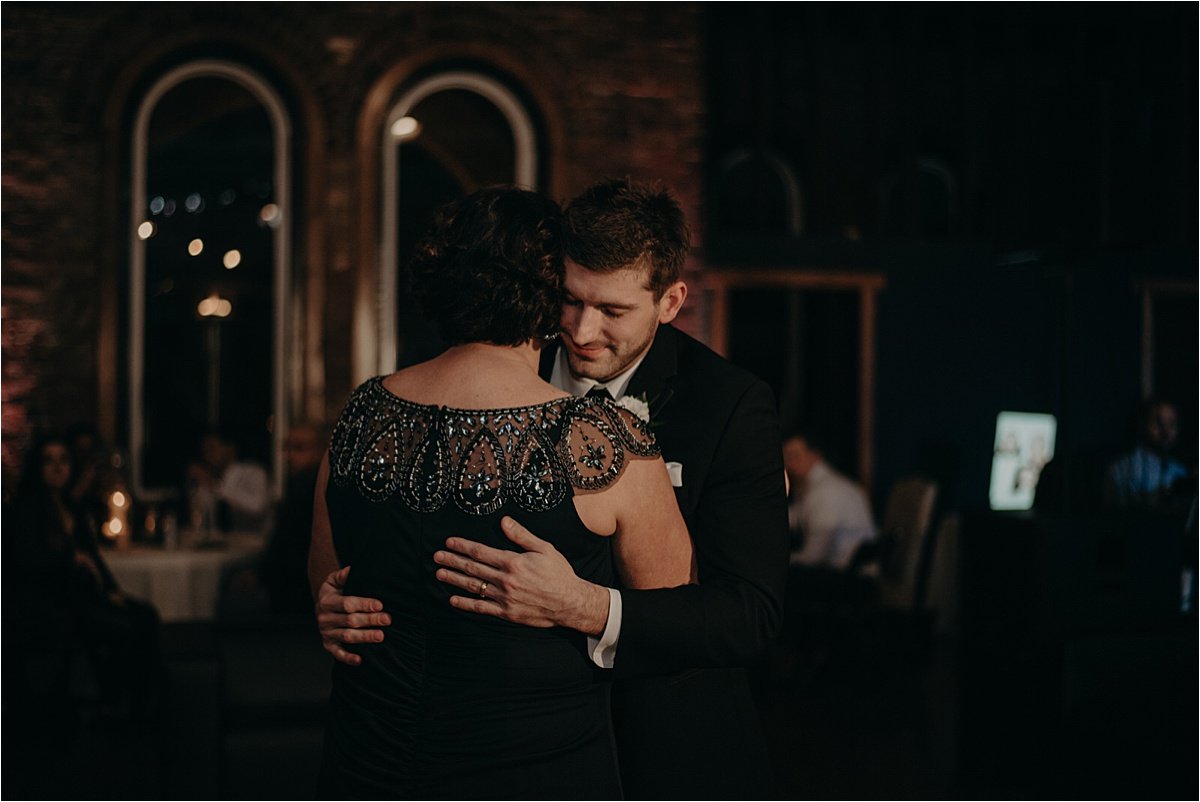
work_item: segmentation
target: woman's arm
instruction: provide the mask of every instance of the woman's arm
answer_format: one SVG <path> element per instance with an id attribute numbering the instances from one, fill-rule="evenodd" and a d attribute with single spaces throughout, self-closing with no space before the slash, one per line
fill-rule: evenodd
<path id="1" fill-rule="evenodd" d="M 614 559 L 623 587 L 637 589 L 675 587 L 695 581 L 696 574 L 693 545 L 679 509 L 663 460 L 657 457 L 651 459 L 630 459 L 618 481 L 604 495 L 613 506 L 617 524 L 614 539 Z"/>
<path id="2" fill-rule="evenodd" d="M 384 638 L 382 630 L 372 628 L 387 626 L 392 622 L 379 600 L 361 597 L 342 595 L 351 569 L 349 565 L 341 568 L 333 541 L 326 500 L 329 469 L 327 453 L 319 469 L 313 503 L 313 525 L 308 566 L 309 579 L 314 598 L 318 626 L 324 648 L 338 661 L 350 665 L 360 665 L 363 658 L 345 648 L 353 644 L 381 642 Z"/>
<path id="3" fill-rule="evenodd" d="M 339 569 L 339 561 L 333 544 L 332 533 L 326 502 L 326 491 L 329 474 L 329 461 L 327 452 L 322 460 L 317 477 L 313 502 L 313 518 L 312 533 L 308 563 L 308 576 L 314 599 L 319 599 L 320 588 L 330 574 Z"/>
<path id="4" fill-rule="evenodd" d="M 312 498 L 312 544 L 308 549 L 308 577 L 317 611 L 317 627 L 323 647 L 340 663 L 359 666 L 363 659 L 346 647 L 355 644 L 376 644 L 383 639 L 383 629 L 368 629 L 368 627 L 387 627 L 392 618 L 383 611 L 382 601 L 343 594 L 351 567 L 338 568 L 337 552 L 334 548 L 334 531 L 329 522 L 329 509 L 325 504 L 325 488 L 329 483 L 329 454 L 325 454 L 317 474 L 317 489 Z"/>

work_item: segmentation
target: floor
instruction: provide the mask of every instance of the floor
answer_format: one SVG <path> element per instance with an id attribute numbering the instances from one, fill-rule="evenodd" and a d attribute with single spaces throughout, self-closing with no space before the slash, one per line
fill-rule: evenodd
<path id="1" fill-rule="evenodd" d="M 830 628 L 820 638 L 784 641 L 752 675 L 774 761 L 779 799 L 889 799 L 1103 797 L 1116 788 L 1137 798 L 1189 798 L 1196 793 L 1196 674 L 1195 617 L 1170 630 L 1077 640 L 1051 652 L 937 636 L 905 619 L 875 620 L 864 626 Z M 61 752 L 27 764 L 29 771 L 11 772 L 14 751 L 6 755 L 4 797 L 287 799 L 313 798 L 329 664 L 308 621 L 259 621 L 234 627 L 176 626 L 165 628 L 166 681 L 164 716 L 151 726 L 100 710 L 87 712 L 74 739 L 61 740 Z M 17 730 L 6 716 L 5 736 Z"/>

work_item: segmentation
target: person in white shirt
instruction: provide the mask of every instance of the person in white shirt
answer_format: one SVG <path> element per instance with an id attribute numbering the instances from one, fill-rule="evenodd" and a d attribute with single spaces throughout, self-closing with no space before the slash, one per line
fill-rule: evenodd
<path id="1" fill-rule="evenodd" d="M 786 439 L 783 447 L 785 467 L 790 485 L 789 522 L 794 544 L 790 559 L 793 565 L 844 570 L 849 567 L 859 546 L 876 538 L 877 530 L 866 494 L 862 487 L 835 470 L 827 463 L 811 435 L 795 434 Z"/>
<path id="2" fill-rule="evenodd" d="M 186 474 L 189 496 L 196 512 L 212 514 L 218 520 L 209 522 L 226 531 L 264 531 L 269 521 L 272 501 L 268 474 L 261 465 L 237 460 L 237 447 L 230 438 L 218 432 L 208 432 L 202 437 L 200 445 L 200 461 L 189 465 Z"/>

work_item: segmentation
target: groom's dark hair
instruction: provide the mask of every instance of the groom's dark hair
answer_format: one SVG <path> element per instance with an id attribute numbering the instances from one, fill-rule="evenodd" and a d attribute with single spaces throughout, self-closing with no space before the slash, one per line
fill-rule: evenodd
<path id="1" fill-rule="evenodd" d="M 564 211 L 564 231 L 567 256 L 578 265 L 595 272 L 610 272 L 631 267 L 648 268 L 649 287 L 657 300 L 668 287 L 677 281 L 690 247 L 690 233 L 683 211 L 667 189 L 659 182 L 643 183 L 627 178 L 602 180 L 589 187 L 569 203 Z"/>

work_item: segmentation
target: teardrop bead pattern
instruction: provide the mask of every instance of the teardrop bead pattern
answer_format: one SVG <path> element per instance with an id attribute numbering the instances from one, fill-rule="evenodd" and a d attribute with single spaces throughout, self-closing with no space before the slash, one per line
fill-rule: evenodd
<path id="1" fill-rule="evenodd" d="M 566 499 L 570 489 L 601 490 L 620 476 L 628 453 L 639 456 L 656 456 L 659 450 L 648 427 L 637 417 L 610 401 L 569 397 L 526 407 L 473 410 L 418 404 L 396 396 L 382 385 L 383 377 L 373 377 L 353 392 L 335 426 L 330 447 L 331 480 L 340 488 L 353 486 L 367 499 L 378 503 L 395 498 L 417 512 L 435 512 L 450 500 L 466 513 L 482 516 L 494 513 L 510 502 L 525 511 L 547 511 Z"/>

